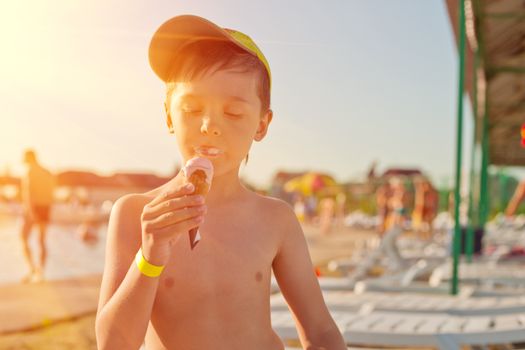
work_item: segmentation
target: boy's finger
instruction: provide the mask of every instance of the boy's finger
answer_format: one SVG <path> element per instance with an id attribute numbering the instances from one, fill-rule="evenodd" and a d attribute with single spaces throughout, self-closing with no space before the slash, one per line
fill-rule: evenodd
<path id="1" fill-rule="evenodd" d="M 200 206 L 200 205 L 204 204 L 204 197 L 201 195 L 184 195 L 186 196 L 175 198 L 171 198 L 159 203 L 156 206 L 152 207 L 145 208 L 145 213 L 147 218 L 155 218 L 165 213 L 171 212 L 179 210 L 183 208 Z"/>
<path id="2" fill-rule="evenodd" d="M 175 233 L 187 233 L 190 229 L 194 228 L 199 227 L 204 220 L 204 216 L 200 215 L 199 216 L 193 217 L 183 221 L 165 227 L 161 229 L 157 230 L 157 234 L 162 235 L 171 235 Z"/>
<path id="3" fill-rule="evenodd" d="M 175 197 L 179 197 L 184 195 L 193 193 L 194 189 L 194 188 L 193 184 L 189 183 L 188 184 L 182 185 L 177 188 L 178 189 L 173 190 L 169 190 L 161 193 L 150 202 L 148 204 L 149 207 L 154 207 L 160 203 Z"/>
<path id="4" fill-rule="evenodd" d="M 156 230 L 162 229 L 166 227 L 171 226 L 178 223 L 186 221 L 198 216 L 204 215 L 206 211 L 206 207 L 202 205 L 203 206 L 188 207 L 174 211 L 168 212 L 157 217 L 153 220 L 150 221 L 150 228 Z"/>

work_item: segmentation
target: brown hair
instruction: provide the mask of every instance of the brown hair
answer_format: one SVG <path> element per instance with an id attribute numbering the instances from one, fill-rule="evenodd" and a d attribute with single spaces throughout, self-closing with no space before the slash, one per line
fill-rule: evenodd
<path id="1" fill-rule="evenodd" d="M 255 56 L 243 50 L 233 43 L 227 41 L 215 40 L 200 40 L 188 44 L 184 46 L 173 61 L 169 79 L 166 84 L 167 88 L 166 105 L 170 106 L 172 93 L 175 87 L 177 82 L 189 81 L 210 72 L 229 69 L 238 69 L 244 72 L 256 72 L 259 77 L 259 83 L 257 89 L 257 94 L 260 99 L 262 112 L 266 112 L 270 107 L 270 83 L 268 74 L 266 69 L 262 62 Z"/>

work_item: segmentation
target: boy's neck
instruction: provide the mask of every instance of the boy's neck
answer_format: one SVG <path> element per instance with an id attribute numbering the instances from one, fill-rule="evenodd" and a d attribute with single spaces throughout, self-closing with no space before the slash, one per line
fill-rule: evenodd
<path id="1" fill-rule="evenodd" d="M 238 176 L 238 169 L 219 176 L 214 176 L 211 188 L 206 198 L 206 202 L 208 206 L 212 206 L 224 204 L 233 200 L 238 200 L 242 196 L 248 193 L 248 191 L 242 184 Z"/>

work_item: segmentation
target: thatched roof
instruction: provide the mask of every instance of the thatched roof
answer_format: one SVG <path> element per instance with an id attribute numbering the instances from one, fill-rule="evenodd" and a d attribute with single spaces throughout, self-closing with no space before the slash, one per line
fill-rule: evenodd
<path id="1" fill-rule="evenodd" d="M 479 45 L 481 56 L 480 70 L 478 74 L 478 91 L 482 92 L 485 84 L 487 91 L 487 105 L 489 128 L 489 163 L 496 165 L 510 165 L 525 166 L 525 149 L 521 145 L 520 129 L 525 120 L 525 0 L 467 0 L 467 16 L 473 20 L 467 25 L 468 47 L 466 61 L 466 89 L 469 93 L 472 102 L 474 65 L 473 54 L 475 47 Z M 458 38 L 458 14 L 459 0 L 446 0 L 448 10 L 456 38 Z M 483 98 L 478 103 L 478 120 L 482 117 L 484 108 Z"/>

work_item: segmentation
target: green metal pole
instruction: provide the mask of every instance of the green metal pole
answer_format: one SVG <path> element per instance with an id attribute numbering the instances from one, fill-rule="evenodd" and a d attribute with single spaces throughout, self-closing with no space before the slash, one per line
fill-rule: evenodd
<path id="1" fill-rule="evenodd" d="M 489 180 L 488 167 L 490 163 L 489 156 L 488 125 L 489 102 L 487 96 L 487 88 L 485 88 L 483 99 L 484 100 L 482 124 L 478 126 L 481 127 L 481 161 L 479 190 L 480 194 L 478 212 L 478 224 L 483 231 L 488 217 L 490 204 L 488 192 L 489 188 L 488 184 Z M 483 57 L 485 53 L 484 40 L 483 36 L 480 34 L 478 42 L 480 57 Z M 480 21 L 482 22 L 485 16 L 479 5 L 479 1 L 474 1 Z M 480 62 L 484 66 L 485 62 Z"/>
<path id="2" fill-rule="evenodd" d="M 458 285 L 458 269 L 461 246 L 461 228 L 459 211 L 460 205 L 461 168 L 462 162 L 462 152 L 463 116 L 463 102 L 464 80 L 465 52 L 466 31 L 465 28 L 465 8 L 464 0 L 459 0 L 459 7 L 459 64 L 457 118 L 457 137 L 456 160 L 455 192 L 454 209 L 455 227 L 453 245 L 453 259 L 452 274 L 451 295 L 457 295 L 459 290 Z"/>
<path id="3" fill-rule="evenodd" d="M 488 147 L 488 106 L 487 99 L 485 99 L 485 103 L 483 120 L 482 127 L 482 157 L 480 173 L 480 195 L 479 218 L 479 223 L 480 227 L 484 228 L 488 217 L 489 211 L 489 205 L 490 207 L 488 192 L 488 166 L 489 162 Z"/>
<path id="4" fill-rule="evenodd" d="M 471 156 L 469 187 L 468 214 L 469 221 L 467 229 L 466 246 L 467 263 L 471 264 L 474 250 L 474 227 L 476 227 L 478 223 L 474 215 L 474 205 L 473 200 L 474 198 L 473 193 L 475 182 L 475 161 L 478 127 L 478 106 L 477 83 L 477 73 L 479 65 L 479 51 L 476 46 L 474 57 L 474 69 L 472 91 L 473 119 L 474 123 L 473 140 Z"/>

